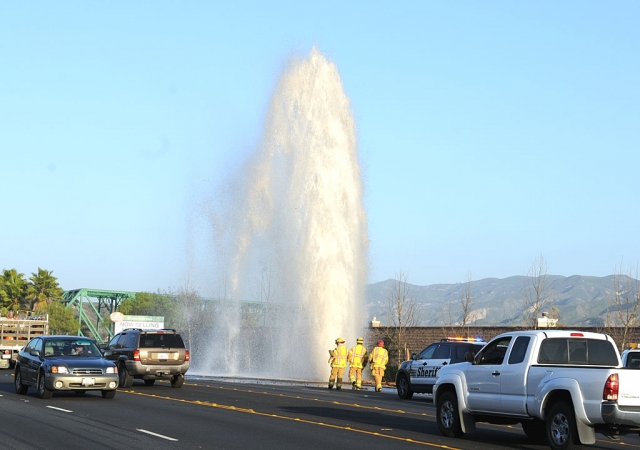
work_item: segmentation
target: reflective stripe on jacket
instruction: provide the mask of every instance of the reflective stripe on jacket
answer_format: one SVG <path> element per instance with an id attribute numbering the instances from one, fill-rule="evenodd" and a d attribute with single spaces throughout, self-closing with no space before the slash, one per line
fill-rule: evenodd
<path id="1" fill-rule="evenodd" d="M 351 368 L 359 368 L 359 369 L 363 368 L 363 362 L 367 355 L 367 351 L 365 347 L 361 344 L 357 344 L 357 345 L 351 348 L 349 352 L 349 356 L 348 358 Z"/>
<path id="2" fill-rule="evenodd" d="M 331 360 L 331 367 L 346 368 L 347 364 L 347 351 L 346 347 L 342 344 L 338 344 L 336 348 L 333 351 L 333 356 Z"/>
<path id="3" fill-rule="evenodd" d="M 387 350 L 383 347 L 375 347 L 372 351 L 369 359 L 372 364 L 371 369 L 378 368 L 386 369 L 386 364 L 388 361 L 388 354 Z"/>

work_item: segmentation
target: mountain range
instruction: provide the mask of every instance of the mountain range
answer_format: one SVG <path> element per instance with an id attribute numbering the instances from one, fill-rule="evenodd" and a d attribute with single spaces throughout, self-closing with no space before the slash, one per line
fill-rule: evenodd
<path id="1" fill-rule="evenodd" d="M 407 284 L 407 298 L 415 299 L 419 312 L 418 326 L 438 326 L 458 324 L 462 316 L 462 305 L 461 300 L 469 289 L 471 300 L 469 317 L 474 317 L 475 321 L 470 325 L 483 326 L 518 326 L 524 324 L 525 304 L 525 287 L 529 279 L 525 276 L 513 276 L 504 279 L 488 278 L 467 283 L 447 284 L 437 284 L 425 286 Z M 574 275 L 569 277 L 552 275 L 547 275 L 545 281 L 549 299 L 542 311 L 547 311 L 552 305 L 558 310 L 560 323 L 570 326 L 597 326 L 602 324 L 614 293 L 614 275 L 599 277 Z M 365 292 L 366 307 L 370 320 L 374 317 L 381 322 L 382 326 L 391 324 L 388 314 L 391 293 L 398 282 L 392 279 L 367 285 Z"/>

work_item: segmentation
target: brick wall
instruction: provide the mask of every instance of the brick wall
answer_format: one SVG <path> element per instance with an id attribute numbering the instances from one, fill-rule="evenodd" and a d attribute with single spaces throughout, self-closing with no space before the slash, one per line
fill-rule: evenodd
<path id="1" fill-rule="evenodd" d="M 447 337 L 480 337 L 486 342 L 498 335 L 505 332 L 520 330 L 522 328 L 516 327 L 495 326 L 497 327 L 471 327 L 462 329 L 459 327 L 455 328 L 447 327 L 410 327 L 405 329 L 408 351 L 408 355 L 403 355 L 400 360 L 407 360 L 411 353 L 418 353 L 431 343 Z M 390 365 L 395 365 L 398 354 L 398 350 L 392 341 L 391 337 L 395 331 L 393 327 L 379 327 L 373 328 L 369 327 L 367 331 L 365 339 L 365 345 L 369 350 L 375 347 L 377 341 L 381 339 L 385 341 L 385 347 L 388 349 L 390 358 Z M 603 331 L 594 327 L 573 327 L 570 329 L 578 331 L 601 332 Z M 640 342 L 640 330 L 634 329 L 629 339 L 629 342 Z M 618 333 L 610 333 L 614 336 L 619 335 Z"/>

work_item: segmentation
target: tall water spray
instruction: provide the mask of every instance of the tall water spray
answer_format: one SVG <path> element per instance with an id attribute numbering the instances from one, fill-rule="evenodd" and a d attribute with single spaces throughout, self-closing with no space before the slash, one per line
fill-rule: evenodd
<path id="1" fill-rule="evenodd" d="M 364 288 L 366 280 L 368 241 L 354 119 L 337 68 L 314 48 L 307 58 L 291 60 L 273 94 L 266 119 L 261 143 L 252 158 L 229 186 L 212 220 L 218 261 L 215 277 L 217 296 L 225 300 L 214 314 L 209 342 L 215 343 L 211 352 L 200 362 L 194 361 L 197 371 L 217 375 L 239 375 L 285 379 L 323 380 L 329 376 L 328 352 L 337 337 L 344 337 L 348 344 L 362 334 L 367 320 L 364 309 Z"/>

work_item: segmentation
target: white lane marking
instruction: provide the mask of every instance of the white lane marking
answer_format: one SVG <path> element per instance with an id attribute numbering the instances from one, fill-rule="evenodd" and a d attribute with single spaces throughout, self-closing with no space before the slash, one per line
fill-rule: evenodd
<path id="1" fill-rule="evenodd" d="M 57 407 L 49 406 L 45 406 L 48 408 L 58 410 L 63 412 L 72 413 L 73 411 L 65 409 L 64 409 Z"/>
<path id="2" fill-rule="evenodd" d="M 156 433 L 147 430 L 141 429 L 135 429 L 138 431 L 145 433 L 168 440 L 173 441 L 178 441 L 178 439 L 173 438 Z"/>

